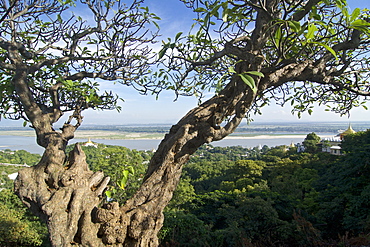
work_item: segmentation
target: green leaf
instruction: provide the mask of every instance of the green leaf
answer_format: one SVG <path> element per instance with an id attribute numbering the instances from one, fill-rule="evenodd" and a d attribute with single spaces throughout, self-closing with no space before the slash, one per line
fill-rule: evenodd
<path id="1" fill-rule="evenodd" d="M 318 29 L 317 28 L 314 24 L 309 24 L 308 27 L 308 31 L 305 36 L 307 40 L 311 40 L 313 37 L 314 39 L 315 33 Z"/>
<path id="2" fill-rule="evenodd" d="M 350 17 L 350 16 L 347 8 L 342 8 L 341 11 L 342 9 L 342 14 L 343 14 L 345 18 L 346 16 L 347 21 Z"/>
<path id="3" fill-rule="evenodd" d="M 369 33 L 369 31 L 370 23 L 366 21 L 361 19 L 358 19 L 354 21 L 350 24 L 350 28 L 353 28 L 364 32 Z"/>
<path id="4" fill-rule="evenodd" d="M 207 27 L 209 23 L 210 19 L 210 15 L 211 14 L 207 13 L 204 18 L 204 26 L 206 26 Z"/>
<path id="5" fill-rule="evenodd" d="M 194 12 L 206 12 L 206 9 L 200 7 L 200 8 L 195 9 Z"/>
<path id="6" fill-rule="evenodd" d="M 218 11 L 221 6 L 222 5 L 216 5 L 212 10 L 210 13 L 212 15 L 216 17 L 217 18 L 219 18 L 219 14 Z"/>
<path id="7" fill-rule="evenodd" d="M 262 72 L 256 71 L 247 71 L 249 72 L 245 72 L 252 75 L 261 76 L 259 77 L 264 77 L 264 74 Z"/>
<path id="8" fill-rule="evenodd" d="M 223 8 L 222 17 L 223 22 L 227 22 L 228 20 L 228 15 L 229 17 L 230 8 L 229 10 L 226 6 L 226 8 Z"/>
<path id="9" fill-rule="evenodd" d="M 123 190 L 124 190 L 128 180 L 129 171 L 128 170 L 124 170 L 123 172 L 122 170 L 122 177 L 120 181 L 118 183 L 119 187 Z"/>
<path id="10" fill-rule="evenodd" d="M 130 174 L 134 174 L 135 172 L 134 171 L 134 167 L 133 166 L 129 166 L 128 165 L 127 170 L 129 173 Z"/>
<path id="11" fill-rule="evenodd" d="M 227 22 L 228 18 L 228 12 L 224 12 L 223 15 L 222 20 L 224 21 L 222 22 Z"/>
<path id="12" fill-rule="evenodd" d="M 326 48 L 336 59 L 337 60 L 338 60 L 337 53 L 329 46 L 323 43 L 319 42 L 313 42 L 311 43 L 317 44 Z"/>
<path id="13" fill-rule="evenodd" d="M 239 74 L 239 75 L 243 81 L 245 83 L 251 88 L 254 93 L 258 92 L 257 91 L 257 89 L 255 85 L 255 81 L 254 81 L 253 77 L 250 76 L 246 74 Z"/>
<path id="14" fill-rule="evenodd" d="M 352 13 L 350 19 L 351 23 L 352 22 L 361 14 L 361 12 L 360 8 L 356 8 Z"/>
<path id="15" fill-rule="evenodd" d="M 339 9 L 343 9 L 344 7 L 345 5 L 346 7 L 346 1 L 344 0 L 335 0 L 335 2 L 336 4 Z"/>
<path id="16" fill-rule="evenodd" d="M 288 21 L 288 23 L 293 32 L 297 32 L 297 33 L 301 30 L 301 26 L 299 22 L 297 21 Z"/>
<path id="17" fill-rule="evenodd" d="M 123 177 L 129 178 L 128 177 L 128 176 L 130 172 L 129 170 L 123 170 L 122 173 Z"/>
<path id="18" fill-rule="evenodd" d="M 157 22 L 153 21 L 152 22 L 156 27 L 157 29 L 161 29 L 160 28 Z"/>
<path id="19" fill-rule="evenodd" d="M 336 59 L 337 60 L 338 60 L 337 53 L 329 46 L 323 43 L 319 43 L 326 48 Z"/>
<path id="20" fill-rule="evenodd" d="M 277 46 L 278 49 L 280 46 L 281 41 L 282 33 L 281 27 L 279 26 L 276 31 L 274 37 L 275 42 Z"/>
<path id="21" fill-rule="evenodd" d="M 63 22 L 63 19 L 62 19 L 60 14 L 58 14 L 57 17 L 58 22 L 61 23 Z"/>
<path id="22" fill-rule="evenodd" d="M 112 198 L 113 194 L 113 192 L 109 190 L 107 190 L 106 192 L 105 190 L 105 194 L 108 198 Z"/>
<path id="23" fill-rule="evenodd" d="M 158 58 L 161 59 L 165 54 L 168 48 L 169 47 L 165 46 L 158 52 Z"/>
<path id="24" fill-rule="evenodd" d="M 229 67 L 228 70 L 230 73 L 236 73 L 235 69 L 233 68 L 235 67 Z"/>
<path id="25" fill-rule="evenodd" d="M 183 32 L 180 32 L 176 34 L 175 38 L 175 42 L 179 39 Z"/>

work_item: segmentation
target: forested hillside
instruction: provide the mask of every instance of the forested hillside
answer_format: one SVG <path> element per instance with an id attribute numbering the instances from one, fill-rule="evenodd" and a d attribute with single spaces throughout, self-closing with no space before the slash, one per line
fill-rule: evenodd
<path id="1" fill-rule="evenodd" d="M 185 168 L 184 176 L 172 204 L 167 209 L 164 227 L 162 231 L 162 246 L 333 246 L 370 246 L 370 181 L 369 177 L 370 153 L 370 130 L 349 136 L 341 143 L 345 156 L 335 156 L 315 150 L 309 152 L 297 153 L 295 148 L 279 147 L 248 150 L 238 147 L 222 148 L 204 147 L 195 154 Z"/>
<path id="2" fill-rule="evenodd" d="M 32 166 L 36 164 L 41 157 L 37 154 L 32 154 L 23 150 L 13 151 L 8 149 L 0 151 L 0 246 L 48 246 L 47 231 L 45 224 L 40 222 L 38 218 L 30 213 L 17 196 L 13 192 L 13 180 L 10 179 L 8 175 L 15 173 L 20 169 L 25 168 L 18 165 L 27 165 Z M 8 165 L 10 164 L 17 164 L 16 166 Z"/>
<path id="3" fill-rule="evenodd" d="M 192 157 L 184 169 L 182 178 L 174 197 L 165 212 L 165 222 L 160 234 L 161 246 L 315 246 L 370 246 L 370 179 L 368 175 L 370 171 L 370 130 L 347 136 L 342 144 L 344 156 L 335 156 L 308 148 L 309 152 L 297 153 L 296 148 L 282 146 L 271 148 L 267 147 L 250 149 L 239 147 L 224 148 L 207 145 L 200 148 Z M 106 193 L 107 201 L 118 201 L 122 203 L 133 194 L 140 184 L 152 153 L 127 149 L 123 147 L 98 144 L 98 146 L 83 147 L 88 163 L 94 171 L 102 170 L 112 178 L 109 189 Z M 45 227 L 26 211 L 17 198 L 11 194 L 11 186 L 8 182 L 2 184 L 5 189 L 0 192 L 0 224 L 1 246 L 47 246 Z M 0 159 L 3 163 L 25 163 L 18 156 L 11 156 L 6 152 L 1 152 Z M 12 171 L 2 170 L 2 178 L 20 167 L 12 167 Z M 35 158 L 22 153 L 22 157 Z"/>

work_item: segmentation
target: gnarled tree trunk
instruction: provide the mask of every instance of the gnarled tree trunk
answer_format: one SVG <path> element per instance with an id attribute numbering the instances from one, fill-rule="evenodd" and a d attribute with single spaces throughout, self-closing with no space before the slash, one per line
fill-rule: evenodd
<path id="1" fill-rule="evenodd" d="M 189 112 L 178 124 L 174 125 L 159 146 L 150 163 L 144 182 L 134 196 L 124 204 L 120 206 L 115 202 L 104 205 L 100 208 L 103 197 L 103 193 L 109 181 L 109 177 L 104 177 L 103 173 L 90 171 L 85 160 L 85 156 L 78 143 L 70 154 L 67 161 L 63 150 L 66 142 L 60 135 L 54 134 L 48 139 L 50 144 L 46 146 L 45 152 L 39 164 L 34 167 L 24 169 L 20 172 L 15 184 L 16 192 L 27 206 L 36 214 L 47 222 L 53 246 L 69 246 L 77 244 L 83 246 L 102 246 L 106 245 L 121 246 L 159 246 L 157 235 L 162 226 L 164 218 L 163 211 L 171 198 L 180 178 L 183 165 L 197 148 L 205 143 L 221 139 L 233 132 L 244 116 L 247 108 L 253 103 L 254 95 L 243 83 L 235 80 L 219 94 Z M 218 126 L 226 116 L 233 116 L 225 127 Z"/>
<path id="2" fill-rule="evenodd" d="M 84 154 L 79 145 L 76 145 L 75 149 L 71 153 L 68 161 L 66 165 L 64 163 L 65 155 L 63 150 L 58 150 L 51 148 L 47 148 L 40 162 L 37 166 L 32 167 L 21 170 L 15 183 L 16 192 L 27 206 L 38 216 L 47 222 L 51 241 L 54 246 L 68 246 L 74 243 L 79 243 L 82 238 L 85 239 L 85 246 L 99 246 L 93 241 L 96 237 L 100 225 L 94 223 L 93 213 L 97 208 L 102 199 L 102 194 L 109 181 L 109 177 L 104 177 L 103 172 L 98 172 L 94 173 L 90 171 L 86 162 Z M 82 229 L 90 229 L 87 231 L 82 231 Z"/>
<path id="3" fill-rule="evenodd" d="M 99 207 L 102 201 L 102 194 L 109 181 L 101 172 L 94 173 L 90 171 L 85 161 L 84 153 L 77 144 L 66 163 L 64 151 L 67 143 L 73 136 L 68 130 L 75 130 L 79 126 L 71 126 L 68 122 L 62 129 L 62 135 L 48 127 L 51 131 L 36 131 L 46 129 L 34 124 L 39 143 L 46 148 L 43 158 L 37 166 L 23 170 L 19 174 L 15 184 L 16 193 L 29 208 L 47 222 L 53 247 L 77 245 L 98 247 L 106 245 L 119 246 L 133 246 L 137 247 L 158 246 L 158 239 L 157 235 L 163 224 L 163 210 L 170 200 L 181 176 L 182 167 L 188 160 L 191 154 L 195 152 L 201 145 L 222 139 L 234 131 L 244 117 L 247 111 L 251 106 L 258 92 L 254 92 L 236 74 L 221 92 L 197 107 L 189 111 L 177 124 L 173 126 L 160 144 L 149 165 L 147 173 L 141 186 L 131 199 L 121 206 L 114 202 Z M 239 62 L 235 68 L 240 73 L 251 70 L 259 70 L 262 60 L 257 57 L 253 57 L 253 62 Z M 263 84 L 259 85 L 259 81 L 256 77 L 256 85 L 259 90 L 263 90 Z M 225 125 L 221 126 L 225 119 L 228 119 Z M 45 120 L 42 124 L 47 125 L 49 121 Z"/>
<path id="4" fill-rule="evenodd" d="M 163 210 L 170 200 L 181 176 L 182 166 L 187 162 L 189 158 L 201 145 L 222 139 L 234 131 L 239 124 L 254 101 L 256 96 L 266 88 L 270 79 L 275 79 L 266 76 L 267 80 L 264 84 L 260 82 L 259 78 L 255 78 L 255 84 L 259 91 L 255 92 L 244 83 L 238 75 L 234 75 L 230 82 L 221 92 L 197 107 L 188 112 L 177 124 L 173 126 L 160 144 L 149 165 L 147 173 L 141 186 L 131 199 L 121 206 L 114 202 L 99 207 L 102 200 L 102 194 L 109 180 L 101 172 L 93 173 L 89 169 L 82 151 L 77 144 L 66 163 L 64 151 L 67 141 L 73 137 L 67 130 L 74 128 L 69 123 L 64 126 L 61 134 L 52 130 L 47 120 L 41 122 L 51 131 L 41 132 L 37 130 L 45 130 L 44 126 L 37 127 L 38 120 L 32 120 L 33 126 L 36 130 L 39 142 L 46 149 L 42 159 L 37 166 L 23 170 L 19 174 L 15 184 L 16 192 L 25 204 L 34 212 L 47 222 L 53 246 L 69 246 L 74 245 L 98 247 L 103 245 L 146 247 L 159 245 L 157 235 L 162 226 L 164 218 Z M 258 54 L 259 46 L 255 45 L 256 51 L 252 51 L 244 57 L 247 62 L 239 62 L 235 69 L 240 74 L 246 71 L 260 71 L 263 60 Z M 266 41 L 262 27 L 257 27 L 258 31 L 254 33 L 256 43 Z M 234 48 L 227 43 L 224 48 L 231 52 Z M 262 22 L 268 22 L 264 15 L 262 14 Z M 243 56 L 247 53 L 235 52 Z M 220 125 L 227 119 L 225 126 Z"/>

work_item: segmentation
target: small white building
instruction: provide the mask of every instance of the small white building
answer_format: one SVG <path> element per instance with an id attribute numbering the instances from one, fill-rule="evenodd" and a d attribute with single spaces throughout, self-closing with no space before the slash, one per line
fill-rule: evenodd
<path id="1" fill-rule="evenodd" d="M 335 136 L 333 137 L 325 138 L 321 140 L 322 150 L 322 152 L 326 152 L 331 153 L 331 147 L 335 146 L 340 148 L 340 146 L 341 140 L 339 136 Z"/>
<path id="2" fill-rule="evenodd" d="M 330 154 L 336 155 L 340 155 L 342 154 L 341 151 L 341 147 L 339 146 L 331 146 L 330 149 Z"/>
<path id="3" fill-rule="evenodd" d="M 345 131 L 341 133 L 336 136 L 329 138 L 323 139 L 321 142 L 322 146 L 322 150 L 323 152 L 327 152 L 334 155 L 342 155 L 341 148 L 341 146 L 340 145 L 344 137 L 349 134 L 353 134 L 357 132 L 352 129 L 351 125 L 349 125 L 348 129 Z"/>

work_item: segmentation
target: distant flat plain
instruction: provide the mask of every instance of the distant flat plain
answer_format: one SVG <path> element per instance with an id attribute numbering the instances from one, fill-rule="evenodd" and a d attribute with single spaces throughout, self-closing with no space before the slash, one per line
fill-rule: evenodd
<path id="1" fill-rule="evenodd" d="M 349 122 L 333 123 L 324 123 L 253 123 L 249 125 L 242 125 L 232 134 L 223 140 L 210 143 L 214 146 L 226 147 L 227 146 L 240 146 L 250 148 L 266 145 L 270 147 L 281 145 L 287 145 L 301 143 L 308 133 L 315 132 L 322 138 L 332 137 L 336 135 L 341 131 L 345 130 L 349 127 Z M 143 150 L 153 150 L 157 148 L 161 140 L 171 127 L 170 125 L 151 125 L 119 126 L 107 125 L 103 126 L 99 125 L 93 126 L 81 126 L 75 134 L 75 138 L 68 143 L 73 144 L 77 142 L 83 143 L 90 139 L 95 143 L 123 146 L 130 149 Z M 25 150 L 32 153 L 42 154 L 44 150 L 36 144 L 36 140 L 34 132 L 31 128 L 25 127 L 0 127 L 0 150 L 8 149 L 13 150 Z M 355 131 L 365 130 L 370 128 L 370 122 L 365 122 L 357 123 L 353 122 L 351 125 Z"/>
<path id="2" fill-rule="evenodd" d="M 308 122 L 303 123 L 299 122 L 290 123 L 252 123 L 248 125 L 245 124 L 239 127 L 228 139 L 252 139 L 256 138 L 261 139 L 269 138 L 300 137 L 305 136 L 309 133 L 314 132 L 323 135 L 335 135 L 348 128 L 349 124 L 352 126 L 355 131 L 365 130 L 370 128 L 370 122 L 355 122 L 351 123 L 347 122 Z M 103 126 L 99 125 L 90 125 L 92 126 L 82 127 L 76 131 L 75 136 L 76 139 L 86 139 L 91 138 L 96 139 L 125 140 L 148 139 L 162 139 L 166 133 L 168 133 L 170 126 L 168 125 L 158 125 L 154 126 L 148 125 L 126 126 L 108 125 Z M 32 137 L 36 135 L 33 130 L 28 128 L 6 127 L 0 127 L 0 135 L 13 136 L 25 136 Z"/>
<path id="3" fill-rule="evenodd" d="M 90 138 L 99 139 L 159 139 L 163 138 L 164 134 L 158 133 L 147 133 L 127 132 L 115 131 L 95 130 L 78 130 L 75 134 L 75 138 L 80 139 L 86 139 Z M 35 136 L 35 135 L 34 131 L 30 130 L 0 130 L 0 135 L 21 136 L 26 136 L 30 137 Z"/>
<path id="4" fill-rule="evenodd" d="M 115 131 L 93 130 L 83 130 L 75 132 L 75 139 L 86 139 L 90 138 L 97 139 L 111 139 L 109 140 L 121 139 L 125 140 L 126 139 L 162 139 L 165 135 L 161 133 L 139 132 L 141 133 L 135 132 L 125 132 Z M 227 139 L 234 139 L 255 138 L 262 139 L 267 138 L 271 138 L 275 137 L 277 138 L 286 136 L 295 137 L 299 137 L 304 136 L 307 134 L 289 133 L 270 133 L 266 134 L 258 133 L 242 133 L 238 132 L 227 137 Z M 34 131 L 28 130 L 19 131 L 15 130 L 8 131 L 0 130 L 0 136 L 24 136 L 31 137 L 35 136 Z"/>

